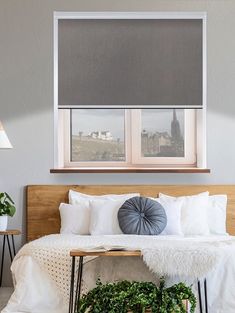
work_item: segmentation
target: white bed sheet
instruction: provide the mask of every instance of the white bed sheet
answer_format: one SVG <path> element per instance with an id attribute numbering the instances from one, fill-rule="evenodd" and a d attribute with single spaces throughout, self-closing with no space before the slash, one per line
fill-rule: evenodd
<path id="1" fill-rule="evenodd" d="M 67 313 L 68 309 L 68 305 L 61 295 L 56 284 L 32 255 L 23 254 L 19 257 L 16 257 L 11 268 L 15 284 L 15 290 L 7 305 L 2 311 L 2 313 Z M 227 258 L 223 258 L 213 271 L 207 276 L 208 288 L 208 301 L 210 313 L 235 313 L 235 254 L 231 254 Z M 146 267 L 139 258 L 134 258 L 124 265 L 118 260 L 106 258 L 102 263 L 98 259 L 84 267 L 84 281 L 94 278 L 92 283 L 88 284 L 89 289 L 94 283 L 97 273 L 101 273 L 105 280 L 113 280 L 126 278 L 135 279 L 134 274 L 138 274 L 140 280 L 157 280 L 156 275 L 149 273 Z M 55 248 L 62 240 L 66 244 L 67 250 L 83 246 L 82 242 L 85 241 L 88 246 L 96 245 L 107 244 L 111 238 L 115 237 L 116 245 L 126 245 L 132 236 L 87 236 L 65 235 L 52 235 L 39 239 L 48 247 L 53 240 Z M 225 236 L 190 237 L 185 238 L 173 236 L 155 236 L 156 240 L 181 240 L 186 241 L 191 240 L 199 242 L 235 241 L 235 237 Z M 136 236 L 137 241 L 141 242 L 141 236 Z M 74 240 L 81 244 L 74 246 Z M 133 274 L 130 278 L 126 274 Z M 175 277 L 174 281 L 178 280 Z M 127 260 L 122 261 L 127 262 Z"/>

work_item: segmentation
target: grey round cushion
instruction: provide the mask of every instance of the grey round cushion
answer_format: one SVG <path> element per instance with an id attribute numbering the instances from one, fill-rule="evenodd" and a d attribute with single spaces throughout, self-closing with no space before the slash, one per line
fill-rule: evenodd
<path id="1" fill-rule="evenodd" d="M 167 222 L 167 217 L 164 209 L 162 205 L 156 201 L 149 198 L 143 197 L 134 197 L 125 201 L 118 211 L 118 217 L 119 225 L 123 233 L 127 234 L 150 235 L 158 235 L 163 231 L 166 226 Z"/>

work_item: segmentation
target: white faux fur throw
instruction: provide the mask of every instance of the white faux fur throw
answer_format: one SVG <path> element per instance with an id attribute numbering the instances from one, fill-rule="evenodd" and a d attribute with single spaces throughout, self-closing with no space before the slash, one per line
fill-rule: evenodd
<path id="1" fill-rule="evenodd" d="M 15 262 L 25 255 L 33 257 L 36 260 L 43 270 L 47 272 L 51 278 L 57 285 L 62 295 L 67 301 L 69 293 L 69 282 L 71 266 L 71 258 L 69 255 L 70 249 L 79 249 L 100 246 L 121 246 L 127 249 L 136 249 L 141 250 L 144 262 L 146 263 L 150 270 L 160 276 L 179 276 L 191 278 L 203 277 L 225 258 L 235 252 L 235 238 L 230 236 L 224 237 L 197 237 L 189 238 L 170 236 L 135 236 L 131 235 L 99 236 L 58 235 L 50 235 L 26 244 L 19 252 L 14 261 Z"/>
<path id="2" fill-rule="evenodd" d="M 221 257 L 219 249 L 212 247 L 203 243 L 196 243 L 190 244 L 182 242 L 178 243 L 170 242 L 165 243 L 160 243 L 157 247 L 142 249 L 142 253 L 144 261 L 151 271 L 161 276 L 179 276 L 185 278 L 198 278 L 205 277 L 218 263 Z"/>

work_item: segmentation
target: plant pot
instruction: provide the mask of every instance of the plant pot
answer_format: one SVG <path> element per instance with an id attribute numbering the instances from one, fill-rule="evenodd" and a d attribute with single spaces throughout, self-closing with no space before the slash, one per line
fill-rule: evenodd
<path id="1" fill-rule="evenodd" d="M 4 216 L 0 216 L 0 231 L 6 231 L 8 223 L 8 216 L 6 215 L 2 215 Z"/>

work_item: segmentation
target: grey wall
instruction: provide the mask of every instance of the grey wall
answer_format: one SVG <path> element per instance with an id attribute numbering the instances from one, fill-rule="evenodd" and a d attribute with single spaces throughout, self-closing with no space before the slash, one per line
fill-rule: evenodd
<path id="1" fill-rule="evenodd" d="M 98 0 L 52 0 L 48 1 L 28 0 L 0 0 L 0 118 L 3 122 L 14 149 L 6 151 L 0 149 L 0 190 L 9 192 L 17 204 L 17 214 L 10 221 L 10 227 L 19 228 L 25 233 L 25 225 L 24 186 L 31 184 L 63 184 L 67 183 L 78 184 L 185 184 L 235 184 L 235 38 L 235 0 L 226 0 L 222 1 L 214 0 L 201 1 L 197 0 Z M 212 169 L 210 174 L 50 174 L 49 169 L 53 167 L 53 10 L 74 11 L 136 11 L 208 11 L 208 114 L 207 118 L 208 126 L 208 167 Z M 4 281 L 5 285 L 11 284 L 6 265 L 5 269 L 6 275 Z M 24 236 L 16 241 L 18 248 L 24 241 Z"/>

